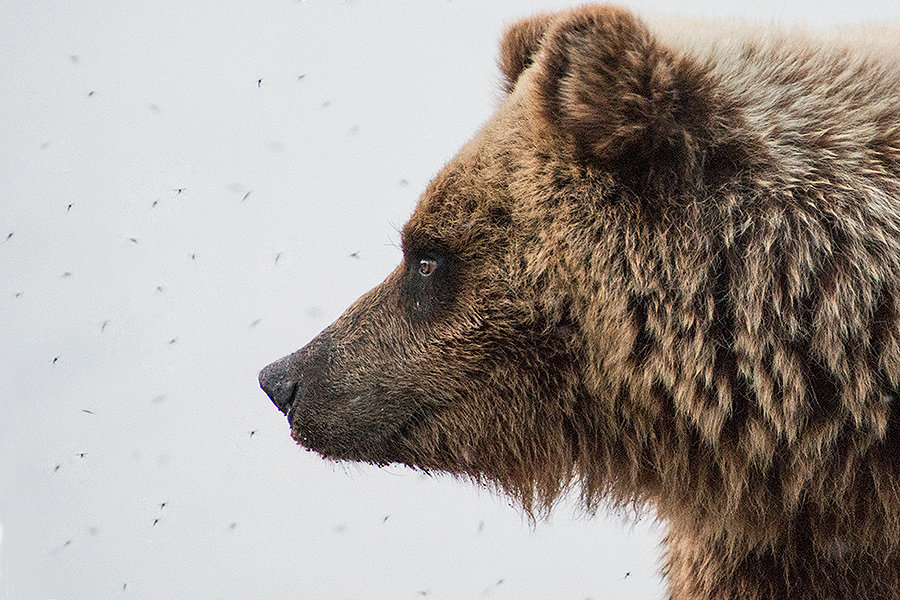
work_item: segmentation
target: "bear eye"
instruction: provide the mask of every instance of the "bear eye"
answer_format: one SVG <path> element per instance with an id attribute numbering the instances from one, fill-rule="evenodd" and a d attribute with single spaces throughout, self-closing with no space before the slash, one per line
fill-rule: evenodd
<path id="1" fill-rule="evenodd" d="M 433 274 L 437 268 L 438 264 L 436 260 L 430 259 L 421 259 L 419 263 L 418 271 L 421 276 L 427 277 Z"/>

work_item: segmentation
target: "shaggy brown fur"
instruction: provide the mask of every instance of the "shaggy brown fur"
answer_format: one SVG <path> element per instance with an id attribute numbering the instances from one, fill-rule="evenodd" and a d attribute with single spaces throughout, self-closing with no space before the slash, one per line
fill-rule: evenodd
<path id="1" fill-rule="evenodd" d="M 667 528 L 665 569 L 672 599 L 900 598 L 900 97 L 900 62 L 887 43 L 871 53 L 851 41 L 795 33 L 701 29 L 699 39 L 673 27 L 650 28 L 623 9 L 586 6 L 570 12 L 535 17 L 511 26 L 501 47 L 501 66 L 509 93 L 494 117 L 431 183 L 403 232 L 404 263 L 305 348 L 262 371 L 261 383 L 290 418 L 295 439 L 325 456 L 446 471 L 500 486 L 530 510 L 547 509 L 569 485 L 577 484 L 588 508 L 604 501 L 654 507 Z"/>

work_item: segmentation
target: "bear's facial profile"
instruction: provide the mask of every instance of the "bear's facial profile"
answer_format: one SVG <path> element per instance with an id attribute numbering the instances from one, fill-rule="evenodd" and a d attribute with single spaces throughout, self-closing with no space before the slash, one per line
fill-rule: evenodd
<path id="1" fill-rule="evenodd" d="M 403 263 L 380 285 L 365 295 L 306 347 L 263 370 L 260 381 L 268 391 L 285 381 L 295 384 L 284 399 L 276 402 L 289 418 L 295 440 L 329 458 L 360 460 L 381 464 L 399 462 L 425 469 L 440 469 L 531 489 L 534 475 L 544 468 L 553 472 L 544 502 L 555 496 L 559 468 L 572 469 L 569 449 L 555 439 L 565 435 L 560 403 L 567 413 L 586 400 L 580 367 L 582 350 L 562 294 L 546 307 L 535 294 L 543 275 L 533 271 L 538 257 L 527 257 L 539 243 L 520 225 L 523 220 L 508 193 L 494 192 L 509 187 L 510 174 L 496 166 L 500 158 L 469 147 L 474 152 L 460 155 L 429 187 L 415 213 L 402 231 Z M 522 430 L 514 439 L 508 436 L 513 427 Z"/>
<path id="2" fill-rule="evenodd" d="M 403 261 L 384 282 L 366 294 L 308 345 L 262 370 L 259 383 L 288 419 L 296 442 L 326 457 L 445 471 L 501 488 L 530 511 L 545 511 L 573 483 L 590 509 L 602 502 L 652 506 L 667 528 L 665 569 L 673 599 L 900 598 L 900 82 L 900 43 L 719 25 L 647 24 L 621 8 L 588 6 L 562 13 L 539 15 L 510 26 L 501 42 L 500 65 L 507 94 L 493 117 L 431 182 L 402 233 Z"/>

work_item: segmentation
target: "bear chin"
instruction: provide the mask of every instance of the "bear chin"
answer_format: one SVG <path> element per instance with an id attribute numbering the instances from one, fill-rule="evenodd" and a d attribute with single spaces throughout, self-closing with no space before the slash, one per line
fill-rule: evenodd
<path id="1" fill-rule="evenodd" d="M 409 450 L 413 445 L 415 425 L 424 415 L 412 414 L 405 421 L 379 427 L 355 426 L 346 423 L 338 425 L 326 422 L 317 422 L 310 416 L 311 412 L 302 400 L 296 400 L 286 413 L 293 440 L 305 449 L 317 453 L 325 460 L 361 462 L 382 466 L 397 463 L 416 468 L 417 464 Z M 348 405 L 363 401 L 360 396 L 356 396 L 353 401 L 342 403 Z"/>

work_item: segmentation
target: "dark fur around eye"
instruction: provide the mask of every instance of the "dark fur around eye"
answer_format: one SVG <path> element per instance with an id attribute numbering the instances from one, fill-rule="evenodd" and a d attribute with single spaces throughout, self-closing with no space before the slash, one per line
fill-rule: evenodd
<path id="1" fill-rule="evenodd" d="M 459 268 L 455 256 L 441 244 L 433 242 L 425 246 L 410 249 L 406 257 L 405 302 L 412 317 L 416 319 L 429 318 L 438 315 L 451 304 L 458 290 Z"/>

